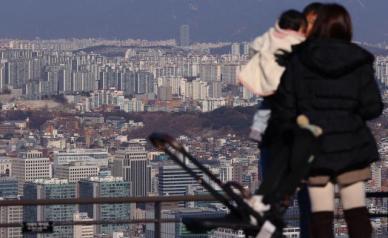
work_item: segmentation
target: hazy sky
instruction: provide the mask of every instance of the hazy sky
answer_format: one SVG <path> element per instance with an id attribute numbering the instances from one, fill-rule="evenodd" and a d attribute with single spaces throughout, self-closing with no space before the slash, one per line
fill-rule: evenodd
<path id="1" fill-rule="evenodd" d="M 279 14 L 283 11 L 292 8 L 301 10 L 304 6 L 313 1 L 301 0 L 0 0 L 0 38 L 26 38 L 31 39 L 36 37 L 45 38 L 96 37 L 126 39 L 124 38 L 165 39 L 175 38 L 180 24 L 189 24 L 191 28 L 191 33 L 193 41 L 237 41 L 248 40 L 264 31 L 273 24 Z M 355 30 L 355 40 L 374 42 L 388 41 L 388 0 L 339 0 L 330 2 L 339 2 L 345 5 L 352 14 Z"/>

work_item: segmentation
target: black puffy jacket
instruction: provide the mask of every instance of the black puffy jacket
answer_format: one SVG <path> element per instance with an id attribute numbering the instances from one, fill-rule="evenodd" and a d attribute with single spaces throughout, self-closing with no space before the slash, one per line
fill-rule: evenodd
<path id="1" fill-rule="evenodd" d="M 278 90 L 269 100 L 272 112 L 267 131 L 264 138 L 269 142 L 279 139 L 283 125 L 295 121 L 296 116 L 300 114 L 306 114 L 312 123 L 321 126 L 324 132 L 320 142 L 320 152 L 317 157 L 310 175 L 326 175 L 333 176 L 356 169 L 364 168 L 379 158 L 376 143 L 370 129 L 366 126 L 366 121 L 377 117 L 382 113 L 383 105 L 380 93 L 375 79 L 373 66 L 374 58 L 372 54 L 355 44 L 337 40 L 322 39 L 307 41 L 295 47 L 287 65 L 286 70 L 282 77 Z"/>

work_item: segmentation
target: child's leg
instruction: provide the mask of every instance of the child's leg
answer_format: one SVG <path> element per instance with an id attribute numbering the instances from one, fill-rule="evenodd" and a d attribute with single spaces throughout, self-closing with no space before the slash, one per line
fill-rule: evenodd
<path id="1" fill-rule="evenodd" d="M 273 199 L 277 189 L 279 188 L 281 184 L 284 180 L 288 166 L 287 160 L 290 154 L 290 146 L 283 143 L 279 142 L 269 149 L 271 153 L 269 157 L 265 159 L 264 172 L 264 177 L 262 182 L 256 194 L 264 195 L 265 199 L 264 203 L 274 203 Z M 273 148 L 280 148 L 277 150 L 271 149 Z"/>
<path id="2" fill-rule="evenodd" d="M 371 223 L 369 219 L 369 213 L 366 207 L 365 188 L 364 182 L 358 182 L 351 185 L 340 188 L 340 192 L 345 218 L 348 228 L 349 238 L 368 238 L 372 236 L 372 228 Z"/>
<path id="3" fill-rule="evenodd" d="M 334 185 L 329 182 L 326 186 L 322 187 L 315 187 L 309 186 L 309 192 L 312 210 L 311 226 L 312 234 L 314 238 L 334 238 L 333 226 L 334 212 Z"/>
<path id="4" fill-rule="evenodd" d="M 282 149 L 286 154 L 282 157 L 276 158 L 277 162 L 276 166 L 271 166 L 273 171 L 268 176 L 278 176 L 278 180 L 281 181 L 274 189 L 274 194 L 271 194 L 272 200 L 276 202 L 286 199 L 294 195 L 297 188 L 301 186 L 303 180 L 307 176 L 313 162 L 313 156 L 316 152 L 317 144 L 317 139 L 312 135 L 310 131 L 298 128 L 295 128 L 292 132 L 291 139 L 287 140 Z M 277 171 L 277 167 L 284 168 L 281 166 L 287 166 L 281 174 Z M 273 158 L 271 155 L 271 163 Z M 279 165 L 281 162 L 283 165 Z M 308 197 L 306 193 L 306 197 Z"/>
<path id="5" fill-rule="evenodd" d="M 288 195 L 292 195 L 309 170 L 311 162 L 310 159 L 311 155 L 315 153 L 316 143 L 316 138 L 307 130 L 301 129 L 296 126 L 291 126 L 285 130 L 281 138 L 280 138 L 268 148 L 270 152 L 269 157 L 267 160 L 270 164 L 266 166 L 264 179 L 259 190 L 259 194 L 262 194 L 270 198 L 265 200 L 271 203 L 278 202 Z"/>

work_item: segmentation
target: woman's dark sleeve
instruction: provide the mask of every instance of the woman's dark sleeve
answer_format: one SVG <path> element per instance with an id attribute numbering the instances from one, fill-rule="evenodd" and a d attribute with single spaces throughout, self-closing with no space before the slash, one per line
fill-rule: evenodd
<path id="1" fill-rule="evenodd" d="M 274 114 L 274 119 L 278 120 L 279 123 L 286 123 L 295 122 L 297 111 L 296 105 L 295 90 L 295 68 L 291 62 L 287 65 L 286 69 L 281 78 L 279 86 L 273 98 L 271 107 L 273 116 Z"/>
<path id="2" fill-rule="evenodd" d="M 280 143 L 280 139 L 284 139 L 288 137 L 284 135 L 292 128 L 295 123 L 296 113 L 296 105 L 294 81 L 295 79 L 293 71 L 294 71 L 293 66 L 289 63 L 287 66 L 285 71 L 280 79 L 280 83 L 277 90 L 274 95 L 268 97 L 268 101 L 270 105 L 271 113 L 270 118 L 268 122 L 268 126 L 265 132 L 264 139 L 263 138 L 264 144 L 273 146 L 273 143 Z"/>
<path id="3" fill-rule="evenodd" d="M 359 115 L 365 120 L 370 120 L 376 118 L 382 114 L 383 108 L 383 104 L 381 96 L 375 77 L 375 73 L 372 64 L 367 64 L 364 69 L 365 71 L 361 80 L 360 96 L 359 100 L 360 102 L 360 106 L 358 110 Z"/>

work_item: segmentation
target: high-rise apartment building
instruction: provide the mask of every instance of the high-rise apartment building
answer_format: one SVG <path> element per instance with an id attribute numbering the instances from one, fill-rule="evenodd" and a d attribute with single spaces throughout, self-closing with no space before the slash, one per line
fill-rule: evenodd
<path id="1" fill-rule="evenodd" d="M 192 83 L 192 99 L 195 100 L 203 100 L 208 98 L 209 96 L 209 85 L 207 82 L 200 80 L 196 79 L 198 80 L 194 80 L 190 83 Z"/>
<path id="2" fill-rule="evenodd" d="M 28 200 L 45 199 L 69 199 L 76 198 L 76 184 L 70 183 L 66 180 L 54 179 L 41 179 L 26 183 L 24 187 L 24 198 Z M 77 212 L 77 205 L 51 205 L 49 206 L 28 206 L 24 207 L 23 221 L 28 222 L 51 221 L 69 221 L 73 220 L 73 214 Z M 54 226 L 54 233 L 48 234 L 40 234 L 35 237 L 39 238 L 54 238 L 73 237 L 73 226 Z"/>
<path id="3" fill-rule="evenodd" d="M 201 64 L 199 67 L 199 74 L 201 81 L 208 81 L 206 82 L 213 81 L 220 81 L 221 77 L 221 69 L 219 65 L 215 64 L 209 64 L 205 63 L 207 64 Z"/>
<path id="4" fill-rule="evenodd" d="M 221 107 L 226 106 L 227 102 L 225 99 L 226 98 L 208 98 L 210 99 L 202 100 L 200 101 L 200 105 L 202 113 L 203 112 L 209 112 Z"/>
<path id="5" fill-rule="evenodd" d="M 18 190 L 19 194 L 23 194 L 23 187 L 26 182 L 33 181 L 37 179 L 47 179 L 51 178 L 52 174 L 51 164 L 50 163 L 50 159 L 44 157 L 42 152 L 36 150 L 32 150 L 27 152 L 23 152 L 19 154 L 18 158 L 13 158 L 12 163 L 13 172 L 14 177 L 16 177 L 18 181 Z"/>
<path id="6" fill-rule="evenodd" d="M 237 64 L 225 64 L 221 66 L 221 68 L 222 82 L 225 84 L 232 85 L 236 85 L 237 79 L 237 74 L 240 68 L 241 67 Z"/>
<path id="7" fill-rule="evenodd" d="M 231 46 L 231 52 L 232 56 L 239 56 L 241 55 L 240 50 L 240 44 L 238 43 L 233 43 Z"/>
<path id="8" fill-rule="evenodd" d="M 180 46 L 185 47 L 189 46 L 190 44 L 190 29 L 189 25 L 182 25 L 180 26 L 179 35 L 179 40 Z"/>
<path id="9" fill-rule="evenodd" d="M 136 143 L 131 143 L 125 150 L 117 152 L 116 157 L 114 163 L 113 175 L 119 177 L 123 177 L 125 181 L 131 182 L 131 192 L 132 196 L 147 196 L 147 193 L 150 192 L 151 184 L 151 167 L 148 159 L 147 152 L 144 145 Z"/>
<path id="10" fill-rule="evenodd" d="M 5 88 L 6 90 L 7 84 L 6 80 L 5 67 L 5 63 L 1 63 L 0 61 L 0 92 L 2 92 Z"/>
<path id="11" fill-rule="evenodd" d="M 222 83 L 219 81 L 213 81 L 209 83 L 209 97 L 212 98 L 221 98 L 222 96 Z"/>
<path id="12" fill-rule="evenodd" d="M 168 86 L 162 86 L 158 87 L 158 99 L 163 101 L 167 101 L 172 99 L 172 88 Z"/>
<path id="13" fill-rule="evenodd" d="M 248 42 L 243 42 L 242 46 L 243 50 L 243 55 L 244 55 L 248 56 L 249 54 L 250 47 L 250 43 Z"/>
<path id="14" fill-rule="evenodd" d="M 124 181 L 122 177 L 103 176 L 98 177 L 93 177 L 79 182 L 79 198 L 118 197 L 127 197 L 131 196 L 130 189 L 130 182 Z M 130 218 L 131 208 L 135 205 L 131 204 L 92 204 L 88 205 L 79 205 L 79 211 L 83 213 L 87 213 L 87 216 L 95 220 L 104 221 L 123 220 L 127 220 Z M 129 226 L 124 224 L 104 224 L 95 226 L 95 234 L 111 234 L 115 231 L 128 231 Z"/>

